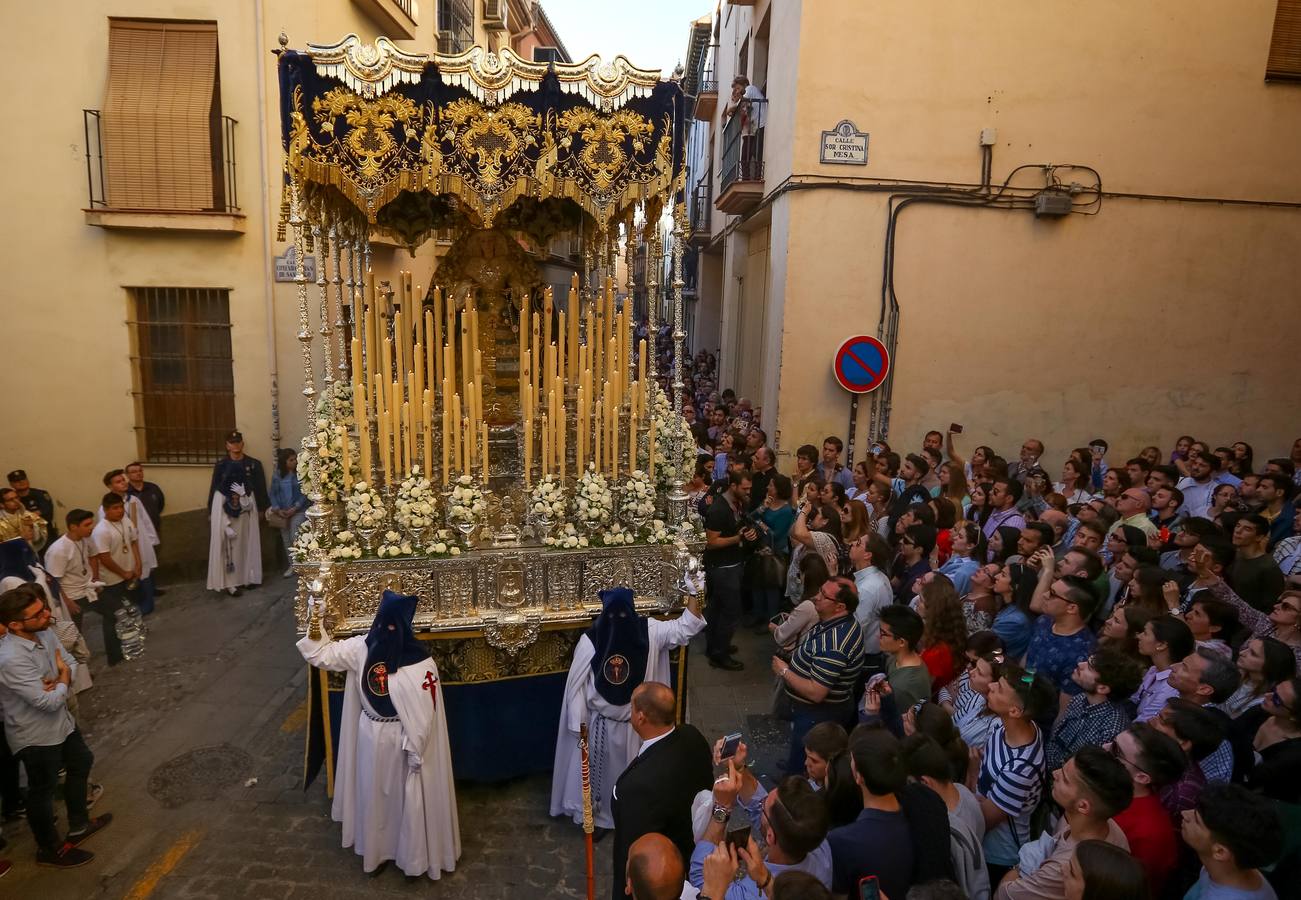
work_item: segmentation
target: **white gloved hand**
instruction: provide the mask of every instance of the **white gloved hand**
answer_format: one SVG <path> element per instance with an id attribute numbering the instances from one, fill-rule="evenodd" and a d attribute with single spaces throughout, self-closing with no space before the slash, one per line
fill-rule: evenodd
<path id="1" fill-rule="evenodd" d="M 246 490 L 243 484 L 239 483 L 233 483 L 231 487 L 232 492 L 242 497 L 246 494 Z"/>
<path id="2" fill-rule="evenodd" d="M 681 588 L 684 593 L 693 596 L 699 596 L 703 593 L 705 586 L 705 576 L 703 570 L 697 570 L 686 573 L 683 577 Z"/>
<path id="3" fill-rule="evenodd" d="M 422 764 L 422 759 L 420 754 L 414 751 L 408 750 L 406 753 L 408 767 L 411 771 L 420 772 Z"/>

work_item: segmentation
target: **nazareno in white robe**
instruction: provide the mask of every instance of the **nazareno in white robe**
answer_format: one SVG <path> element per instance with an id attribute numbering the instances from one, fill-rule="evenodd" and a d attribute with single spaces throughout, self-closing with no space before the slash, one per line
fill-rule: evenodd
<path id="1" fill-rule="evenodd" d="M 388 677 L 389 694 L 398 713 L 398 721 L 378 721 L 360 689 L 368 653 L 364 635 L 333 643 L 324 632 L 320 641 L 305 637 L 296 644 L 307 662 L 325 670 L 347 672 L 342 718 L 340 724 L 332 818 L 342 824 L 342 847 L 354 847 L 368 873 L 390 859 L 407 875 L 439 879 L 443 871 L 452 872 L 460 853 L 459 827 L 441 681 L 436 685 L 436 709 L 424 684 L 428 673 L 438 678 L 437 666 L 431 658 L 403 667 Z M 411 767 L 408 756 L 421 760 L 419 769 Z"/>
<path id="2" fill-rule="evenodd" d="M 207 579 L 207 589 L 219 591 L 262 583 L 262 562 L 257 508 L 250 494 L 243 498 L 244 507 L 238 517 L 229 518 L 223 508 L 223 494 L 214 490 L 210 505 L 210 548 Z M 229 539 L 226 534 L 227 525 L 235 531 L 234 537 Z M 142 537 L 142 558 L 144 553 Z"/>
<path id="3" fill-rule="evenodd" d="M 611 793 L 617 779 L 638 753 L 641 743 L 630 723 L 631 704 L 612 706 L 596 692 L 591 664 L 596 649 L 585 633 L 577 643 L 566 686 L 560 719 L 554 765 L 550 812 L 552 816 L 569 815 L 577 825 L 582 823 L 581 752 L 578 743 L 581 724 L 588 724 L 589 754 L 594 822 L 596 827 L 613 829 L 614 824 L 610 808 Z M 669 652 L 672 648 L 684 646 L 706 626 L 705 620 L 685 608 L 678 619 L 665 621 L 650 619 L 648 623 L 649 649 L 644 680 L 669 684 L 671 676 Z"/>

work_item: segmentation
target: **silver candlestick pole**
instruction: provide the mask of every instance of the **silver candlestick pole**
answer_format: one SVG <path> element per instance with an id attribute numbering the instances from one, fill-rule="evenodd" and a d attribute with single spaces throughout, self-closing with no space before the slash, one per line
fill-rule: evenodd
<path id="1" fill-rule="evenodd" d="M 685 449 L 682 443 L 688 433 L 681 425 L 682 391 L 684 384 L 682 380 L 682 358 L 684 350 L 683 311 L 683 282 L 681 277 L 682 237 L 685 226 L 685 204 L 679 203 L 674 208 L 672 244 L 674 328 L 673 334 L 674 350 L 672 365 L 673 386 L 672 407 L 675 417 L 672 432 L 672 486 L 668 496 L 670 522 L 682 530 L 689 527 L 687 520 L 687 495 L 685 491 L 681 462 Z"/>

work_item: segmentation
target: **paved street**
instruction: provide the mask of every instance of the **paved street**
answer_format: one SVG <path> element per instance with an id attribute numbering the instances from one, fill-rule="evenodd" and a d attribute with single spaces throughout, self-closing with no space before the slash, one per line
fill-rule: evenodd
<path id="1" fill-rule="evenodd" d="M 34 866 L 31 836 L 22 823 L 5 827 L 14 868 L 1 884 L 5 896 L 68 898 L 265 898 L 305 900 L 417 894 L 481 900 L 521 896 L 582 897 L 585 889 L 582 830 L 548 816 L 549 776 L 539 776 L 494 786 L 457 784 L 463 852 L 457 871 L 436 884 L 420 879 L 411 884 L 393 868 L 374 878 L 366 877 L 354 852 L 340 848 L 340 827 L 331 821 L 323 777 L 306 792 L 300 789 L 305 717 L 305 667 L 295 651 L 288 582 L 274 577 L 265 587 L 238 598 L 219 598 L 195 585 L 172 585 L 153 617 L 146 656 L 114 669 L 94 665 L 95 687 L 81 696 L 83 729 L 97 758 L 93 777 L 107 788 L 95 812 L 113 812 L 114 825 L 85 845 L 98 856 L 89 866 L 63 873 Z M 698 647 L 693 648 L 692 721 L 709 737 L 759 726 L 770 697 L 765 638 L 737 635 L 748 671 L 733 675 L 708 668 Z M 608 894 L 611 844 L 597 844 L 598 897 Z M 777 749 L 769 726 L 756 748 L 762 761 L 773 758 Z"/>

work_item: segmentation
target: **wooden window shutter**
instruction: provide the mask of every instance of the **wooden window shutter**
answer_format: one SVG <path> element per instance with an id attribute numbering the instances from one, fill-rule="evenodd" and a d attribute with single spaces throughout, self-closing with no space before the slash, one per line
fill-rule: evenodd
<path id="1" fill-rule="evenodd" d="M 1301 0 L 1278 0 L 1266 70 L 1266 80 L 1301 82 Z"/>
<path id="2" fill-rule="evenodd" d="M 203 210 L 215 208 L 213 142 L 215 120 L 219 120 L 217 93 L 217 33 L 215 24 L 124 20 L 110 20 L 108 96 L 105 107 L 103 133 L 107 203 L 114 208 L 174 210 Z"/>

